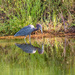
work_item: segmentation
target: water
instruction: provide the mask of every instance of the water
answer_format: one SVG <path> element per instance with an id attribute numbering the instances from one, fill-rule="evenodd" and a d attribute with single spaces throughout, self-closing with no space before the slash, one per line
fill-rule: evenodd
<path id="1" fill-rule="evenodd" d="M 16 40 L 0 40 L 0 75 L 75 75 L 75 38 L 63 37 L 56 37 L 52 38 L 39 38 L 39 39 L 37 38 L 33 39 L 32 37 L 31 42 L 31 43 L 30 45 L 28 39 L 26 39 L 27 43 L 25 43 L 23 39 L 21 40 L 22 39 Z"/>

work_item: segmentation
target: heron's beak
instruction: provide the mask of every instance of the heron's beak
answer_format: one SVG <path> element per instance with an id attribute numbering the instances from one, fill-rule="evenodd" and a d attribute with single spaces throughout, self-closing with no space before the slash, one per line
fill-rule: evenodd
<path id="1" fill-rule="evenodd" d="M 40 27 L 41 33 L 43 33 L 42 28 L 43 27 Z"/>

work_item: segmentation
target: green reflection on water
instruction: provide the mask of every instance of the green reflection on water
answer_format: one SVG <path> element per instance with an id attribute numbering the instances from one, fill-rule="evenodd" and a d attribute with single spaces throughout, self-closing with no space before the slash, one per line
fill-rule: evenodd
<path id="1" fill-rule="evenodd" d="M 74 61 L 75 57 L 75 38 L 70 38 L 60 37 L 62 38 L 58 37 L 54 37 L 56 38 L 50 38 L 36 39 L 38 38 L 34 39 L 30 39 L 33 41 L 31 41 L 31 45 L 35 48 L 43 49 L 42 48 L 42 43 L 44 43 L 44 52 L 41 54 L 38 53 L 38 50 L 36 50 L 36 52 L 32 54 L 24 52 L 24 51 L 15 45 L 15 43 L 19 43 L 20 44 L 24 43 L 24 42 L 23 38 L 22 40 L 0 40 L 0 75 L 75 75 L 75 59 Z M 27 38 L 27 43 L 29 43 L 28 39 Z"/>

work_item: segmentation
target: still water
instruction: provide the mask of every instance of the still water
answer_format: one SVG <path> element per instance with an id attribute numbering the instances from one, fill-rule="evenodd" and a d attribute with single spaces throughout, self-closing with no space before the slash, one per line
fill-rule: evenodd
<path id="1" fill-rule="evenodd" d="M 71 37 L 56 37 L 52 38 L 37 38 L 33 39 L 32 37 L 31 41 L 31 45 L 28 40 L 29 39 L 26 39 L 27 43 L 25 43 L 23 39 L 13 40 L 9 39 L 11 40 L 0 40 L 0 75 L 75 75 L 75 38 Z"/>

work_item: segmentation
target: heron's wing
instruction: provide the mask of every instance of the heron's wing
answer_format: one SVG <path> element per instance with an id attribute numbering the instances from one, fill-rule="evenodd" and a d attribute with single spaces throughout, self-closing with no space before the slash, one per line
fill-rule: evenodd
<path id="1" fill-rule="evenodd" d="M 32 31 L 33 33 L 34 27 L 33 25 L 29 25 L 23 28 L 14 35 L 15 36 L 25 36 L 31 34 Z"/>

